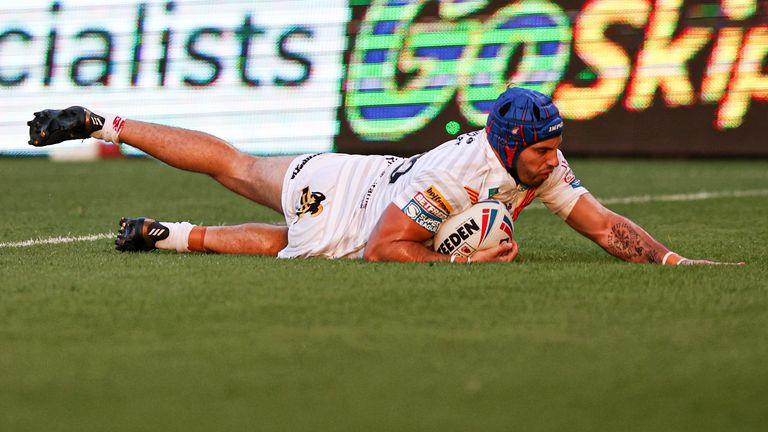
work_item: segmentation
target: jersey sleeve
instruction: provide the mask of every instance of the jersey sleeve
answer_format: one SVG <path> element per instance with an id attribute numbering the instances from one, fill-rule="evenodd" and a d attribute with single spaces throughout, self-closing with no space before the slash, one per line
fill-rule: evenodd
<path id="1" fill-rule="evenodd" d="M 574 174 L 561 152 L 558 149 L 558 157 L 560 164 L 553 171 L 548 178 L 539 189 L 537 194 L 542 203 L 553 213 L 557 214 L 563 220 L 567 219 L 580 196 L 589 192 L 586 188 L 582 186 L 581 182 Z"/>
<path id="2" fill-rule="evenodd" d="M 451 215 L 465 211 L 471 204 L 470 199 L 461 183 L 451 174 L 443 170 L 430 170 L 420 172 L 411 178 L 408 185 L 394 198 L 393 202 L 404 214 L 429 231 L 435 233 L 442 222 Z"/>

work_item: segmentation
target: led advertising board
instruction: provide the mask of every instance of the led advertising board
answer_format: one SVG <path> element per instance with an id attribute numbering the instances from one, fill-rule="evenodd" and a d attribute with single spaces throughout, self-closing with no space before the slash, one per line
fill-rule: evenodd
<path id="1" fill-rule="evenodd" d="M 768 19 L 768 3 L 751 0 L 724 0 L 717 2 L 670 0 L 594 0 L 586 2 L 534 0 L 510 2 L 475 1 L 401 1 L 377 0 L 354 9 L 353 19 L 359 20 L 359 30 L 350 43 L 342 133 L 338 141 L 340 150 L 355 149 L 356 137 L 367 141 L 368 151 L 412 153 L 422 151 L 447 138 L 444 128 L 448 122 L 457 121 L 464 132 L 484 126 L 487 111 L 498 94 L 511 84 L 528 87 L 552 95 L 566 121 L 565 147 L 570 154 L 729 155 L 768 154 L 768 144 L 759 127 L 768 120 Z"/>
<path id="2" fill-rule="evenodd" d="M 52 1 L 28 0 L 0 5 L 0 93 L 2 97 L 0 124 L 0 151 L 47 151 L 27 146 L 26 122 L 36 110 L 81 105 L 137 119 L 202 130 L 224 138 L 245 151 L 264 154 L 331 151 L 338 131 L 337 110 L 341 102 L 342 54 L 346 46 L 346 29 L 350 10 L 345 0 L 289 0 L 181 1 L 80 0 Z"/>
<path id="3" fill-rule="evenodd" d="M 152 0 L 54 1 L 33 0 L 0 6 L 0 137 L 0 154 L 46 152 L 26 145 L 26 122 L 37 109 L 82 105 L 137 119 L 202 130 L 224 138 L 242 150 L 257 154 L 335 151 L 371 153 L 415 154 L 451 138 L 445 124 L 456 121 L 462 133 L 483 127 L 486 113 L 495 97 L 509 85 L 525 86 L 552 95 L 566 122 L 564 147 L 569 154 L 618 155 L 768 155 L 768 140 L 763 139 L 761 126 L 768 118 L 768 3 L 755 0 L 690 1 L 686 0 L 533 0 L 511 1 L 471 0 L 288 0 L 156 1 Z"/>

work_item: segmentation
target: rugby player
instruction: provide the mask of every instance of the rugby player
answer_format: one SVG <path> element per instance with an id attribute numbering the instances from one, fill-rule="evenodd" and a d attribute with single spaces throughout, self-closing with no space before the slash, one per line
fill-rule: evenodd
<path id="1" fill-rule="evenodd" d="M 78 107 L 38 112 L 29 123 L 31 146 L 44 146 L 68 140 L 92 137 L 115 143 L 127 143 L 174 167 L 209 175 L 232 191 L 283 214 L 287 225 L 252 223 L 233 226 L 198 226 L 187 223 L 159 222 L 149 218 L 122 218 L 115 246 L 119 251 L 147 251 L 155 249 L 277 256 L 283 258 L 319 256 L 331 258 L 351 257 L 375 261 L 445 261 L 468 262 L 513 261 L 519 253 L 515 240 L 475 254 L 471 259 L 436 253 L 428 245 L 443 219 L 465 210 L 478 201 L 490 198 L 504 202 L 516 220 L 521 210 L 537 198 L 576 231 L 591 239 L 611 255 L 630 262 L 674 265 L 719 264 L 713 261 L 688 259 L 674 253 L 632 221 L 603 207 L 574 175 L 560 149 L 565 125 L 550 97 L 535 91 L 513 87 L 502 93 L 493 106 L 484 129 L 462 135 L 427 152 L 408 158 L 374 155 L 320 154 L 262 157 L 245 154 L 218 138 L 201 132 L 131 120 Z"/>

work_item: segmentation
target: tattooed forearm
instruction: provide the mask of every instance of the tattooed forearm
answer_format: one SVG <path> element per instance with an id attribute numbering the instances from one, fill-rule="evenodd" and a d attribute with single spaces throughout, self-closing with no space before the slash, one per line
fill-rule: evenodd
<path id="1" fill-rule="evenodd" d="M 621 222 L 612 226 L 607 241 L 606 250 L 613 255 L 630 262 L 644 262 L 655 263 L 659 262 L 659 254 L 655 247 L 649 241 L 649 235 L 643 231 L 627 223 Z"/>

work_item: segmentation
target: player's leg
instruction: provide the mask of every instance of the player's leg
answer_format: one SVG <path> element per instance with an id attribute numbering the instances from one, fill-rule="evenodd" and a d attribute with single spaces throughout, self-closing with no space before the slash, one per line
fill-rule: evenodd
<path id="1" fill-rule="evenodd" d="M 207 133 L 132 120 L 126 120 L 120 135 L 120 140 L 137 148 L 176 168 L 207 174 L 231 190 L 239 194 L 282 213 L 281 196 L 283 179 L 288 166 L 296 156 L 257 157 L 243 153 L 224 141 Z"/>
<path id="2" fill-rule="evenodd" d="M 203 243 L 204 250 L 211 252 L 230 254 L 250 254 L 274 256 L 287 246 L 288 230 L 286 226 L 257 223 L 248 223 L 235 226 L 217 226 L 207 227 Z"/>
<path id="3" fill-rule="evenodd" d="M 131 219 L 123 218 L 120 222 L 120 229 L 115 243 L 118 250 L 131 252 L 148 251 L 156 249 L 175 250 L 179 252 L 210 252 L 230 254 L 248 254 L 274 256 L 287 245 L 287 235 L 289 229 L 285 226 L 259 223 L 252 223 L 230 226 L 212 226 L 208 227 L 198 226 L 185 222 L 178 223 L 158 222 L 148 218 L 137 218 Z"/>
<path id="4" fill-rule="evenodd" d="M 174 167 L 190 171 L 208 174 L 231 190 L 252 200 L 282 213 L 281 192 L 283 179 L 288 166 L 294 157 L 290 156 L 274 157 L 258 157 L 245 154 L 218 138 L 206 133 L 133 120 L 126 120 L 109 114 L 99 115 L 81 107 L 71 107 L 64 110 L 46 110 L 36 113 L 34 119 L 28 123 L 30 127 L 30 144 L 36 146 L 50 145 L 70 139 L 85 138 L 92 136 L 114 142 L 123 142 L 131 145 Z"/>

